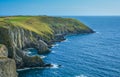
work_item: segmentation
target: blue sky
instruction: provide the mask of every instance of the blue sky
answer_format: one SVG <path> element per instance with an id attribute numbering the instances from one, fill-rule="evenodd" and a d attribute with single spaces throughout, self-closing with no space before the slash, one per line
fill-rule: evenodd
<path id="1" fill-rule="evenodd" d="M 76 16 L 80 16 L 85 15 L 83 16 L 94 15 L 120 15 L 120 0 L 0 0 L 0 15 L 59 15 L 64 16 L 66 15 L 71 16 L 69 15 Z"/>

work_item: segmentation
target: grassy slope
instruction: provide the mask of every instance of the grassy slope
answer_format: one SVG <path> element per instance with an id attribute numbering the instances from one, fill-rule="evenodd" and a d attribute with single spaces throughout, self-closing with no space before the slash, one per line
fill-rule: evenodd
<path id="1" fill-rule="evenodd" d="M 37 17 L 31 17 L 23 16 L 19 16 L 17 17 L 10 17 L 0 18 L 0 21 L 3 21 L 7 23 L 10 23 L 14 26 L 18 26 L 23 28 L 34 32 L 38 34 L 42 35 L 42 32 L 45 32 L 52 33 L 52 31 L 49 27 L 49 26 L 46 25 L 48 24 L 42 23 L 35 18 Z M 0 22 L 0 26 L 3 26 L 5 25 L 1 25 L 1 24 Z"/>
<path id="2" fill-rule="evenodd" d="M 48 37 L 49 38 L 48 34 L 49 35 L 53 35 L 54 31 L 58 31 L 58 29 L 68 29 L 69 31 L 80 30 L 89 30 L 89 28 L 77 20 L 73 19 L 66 18 L 56 17 L 40 16 L 13 16 L 9 17 L 0 17 L 0 27 L 4 27 L 7 28 L 7 26 L 5 25 L 11 24 L 12 26 L 16 26 L 21 27 L 25 29 L 36 33 L 42 36 Z"/>

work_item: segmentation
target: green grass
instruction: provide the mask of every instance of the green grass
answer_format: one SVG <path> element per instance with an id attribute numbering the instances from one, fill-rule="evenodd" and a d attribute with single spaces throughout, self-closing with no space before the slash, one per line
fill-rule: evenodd
<path id="1" fill-rule="evenodd" d="M 74 31 L 75 29 L 78 30 L 76 29 L 84 30 L 88 30 L 89 28 L 82 23 L 77 20 L 68 18 L 55 17 L 43 16 L 13 16 L 9 17 L 0 17 L 0 27 L 8 28 L 9 24 L 10 26 L 21 27 L 25 29 L 36 33 L 40 35 L 46 37 L 50 37 L 47 35 L 53 35 L 54 32 L 62 29 L 66 29 L 70 31 Z"/>
<path id="2" fill-rule="evenodd" d="M 32 31 L 38 34 L 42 35 L 44 31 L 45 32 L 52 34 L 52 30 L 48 25 L 37 20 L 36 17 L 29 17 L 25 16 L 21 16 L 19 17 L 8 17 L 0 18 L 0 21 L 3 21 L 7 23 L 10 23 L 14 25 L 12 26 L 16 26 L 21 27 L 30 31 Z M 1 22 L 0 22 L 0 26 L 3 27 L 7 26 L 4 24 L 2 23 L 4 22 Z"/>

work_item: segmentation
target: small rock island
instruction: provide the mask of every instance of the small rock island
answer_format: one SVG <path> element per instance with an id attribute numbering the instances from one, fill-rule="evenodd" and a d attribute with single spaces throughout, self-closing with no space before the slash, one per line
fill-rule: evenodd
<path id="1" fill-rule="evenodd" d="M 93 33 L 94 31 L 79 21 L 75 19 L 69 18 L 56 17 L 44 16 L 7 16 L 5 17 L 0 17 L 0 55 L 0 77 L 17 77 L 16 68 L 18 69 L 26 67 L 42 67 L 51 66 L 50 64 L 46 64 L 40 57 L 36 55 L 34 56 L 30 56 L 25 53 L 29 51 L 28 49 L 31 48 L 35 48 L 38 52 L 36 53 L 40 54 L 42 54 L 49 53 L 50 51 L 49 49 L 55 42 L 59 42 L 66 39 L 64 37 L 65 35 L 76 34 L 89 33 Z M 7 50 L 8 48 L 8 52 Z"/>

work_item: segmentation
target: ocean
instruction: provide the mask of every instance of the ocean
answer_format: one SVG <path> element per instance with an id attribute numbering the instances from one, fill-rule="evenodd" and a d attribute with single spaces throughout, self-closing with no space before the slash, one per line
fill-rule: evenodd
<path id="1" fill-rule="evenodd" d="M 79 20 L 94 30 L 97 33 L 87 34 L 78 34 L 66 36 L 66 40 L 61 42 L 56 42 L 51 49 L 51 53 L 50 53 L 46 55 L 41 55 L 43 56 L 43 60 L 47 63 L 52 63 L 54 66 L 51 68 L 39 68 L 24 70 L 17 72 L 19 73 L 19 77 L 120 77 L 120 17 L 118 16 L 66 16 L 64 17 L 74 18 Z M 60 67 L 57 65 L 61 65 Z"/>

